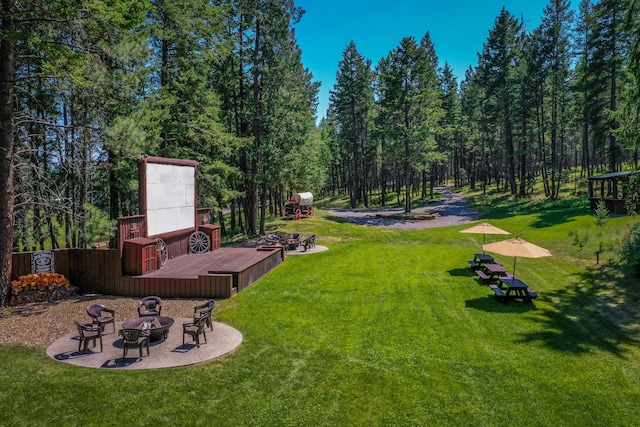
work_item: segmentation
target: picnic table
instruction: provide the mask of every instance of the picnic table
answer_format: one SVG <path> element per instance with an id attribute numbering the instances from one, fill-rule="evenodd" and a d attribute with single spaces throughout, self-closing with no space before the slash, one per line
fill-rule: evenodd
<path id="1" fill-rule="evenodd" d="M 486 283 L 494 282 L 502 278 L 508 278 L 513 276 L 500 264 L 496 263 L 486 263 L 481 265 L 481 269 L 475 270 L 476 274 L 480 277 L 480 279 Z"/>
<path id="2" fill-rule="evenodd" d="M 474 254 L 474 261 L 478 264 L 494 263 L 494 259 L 491 255 L 483 253 L 476 253 L 478 254 Z"/>
<path id="3" fill-rule="evenodd" d="M 523 282 L 521 280 L 514 277 L 501 277 L 500 280 L 501 284 L 500 289 L 502 290 L 506 287 L 506 291 L 503 296 L 507 299 L 521 299 L 522 301 L 531 303 L 533 299 L 537 298 L 537 294 L 532 290 Z M 493 289 L 497 296 L 499 294 Z"/>
<path id="4" fill-rule="evenodd" d="M 483 266 L 483 264 L 490 263 L 495 263 L 494 259 L 491 255 L 483 253 L 476 253 L 478 254 L 474 254 L 474 256 L 473 260 L 468 260 L 468 262 L 473 270 L 477 270 L 479 268 Z"/>

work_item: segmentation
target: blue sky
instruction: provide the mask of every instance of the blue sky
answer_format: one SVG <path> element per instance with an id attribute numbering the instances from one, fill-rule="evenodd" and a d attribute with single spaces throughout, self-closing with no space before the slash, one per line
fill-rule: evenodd
<path id="1" fill-rule="evenodd" d="M 548 0 L 340 0 L 296 0 L 295 4 L 306 11 L 300 23 L 296 25 L 296 37 L 303 54 L 303 63 L 312 73 L 315 81 L 321 82 L 319 97 L 318 118 L 324 117 L 328 106 L 329 91 L 333 89 L 338 64 L 347 45 L 353 40 L 360 53 L 375 64 L 397 46 L 403 37 L 414 36 L 418 41 L 429 31 L 441 66 L 448 62 L 460 82 L 469 66 L 476 66 L 477 57 L 503 6 L 513 15 L 524 20 L 528 31 L 538 26 Z"/>

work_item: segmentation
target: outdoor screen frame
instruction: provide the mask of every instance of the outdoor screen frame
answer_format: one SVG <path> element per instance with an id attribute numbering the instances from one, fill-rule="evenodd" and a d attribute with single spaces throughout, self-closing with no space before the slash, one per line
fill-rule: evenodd
<path id="1" fill-rule="evenodd" d="M 196 181 L 195 176 L 198 163 L 196 161 L 146 156 L 142 156 L 138 161 L 139 169 L 139 204 L 140 214 L 145 216 L 145 236 L 150 237 L 157 237 L 181 231 L 195 231 L 197 226 Z"/>

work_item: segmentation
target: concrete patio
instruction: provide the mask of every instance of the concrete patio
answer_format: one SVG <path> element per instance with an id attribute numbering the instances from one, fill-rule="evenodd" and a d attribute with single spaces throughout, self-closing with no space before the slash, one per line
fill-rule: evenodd
<path id="1" fill-rule="evenodd" d="M 46 353 L 55 360 L 65 363 L 83 367 L 121 370 L 144 369 L 152 369 L 190 365 L 221 357 L 232 352 L 242 343 L 243 337 L 239 331 L 223 323 L 213 322 L 213 331 L 206 327 L 207 344 L 201 336 L 201 344 L 198 348 L 189 336 L 185 336 L 185 346 L 182 345 L 182 325 L 193 320 L 188 318 L 177 318 L 170 329 L 166 340 L 163 338 L 150 344 L 149 357 L 143 348 L 143 357 L 139 357 L 138 349 L 128 349 L 127 357 L 123 359 L 123 342 L 117 331 L 122 328 L 122 322 L 117 322 L 115 326 L 116 333 L 112 332 L 111 325 L 107 325 L 105 332 L 102 337 L 103 343 L 103 349 L 101 353 L 99 340 L 93 348 L 90 343 L 86 353 L 78 352 L 78 332 L 74 331 L 59 338 L 48 347 Z"/>

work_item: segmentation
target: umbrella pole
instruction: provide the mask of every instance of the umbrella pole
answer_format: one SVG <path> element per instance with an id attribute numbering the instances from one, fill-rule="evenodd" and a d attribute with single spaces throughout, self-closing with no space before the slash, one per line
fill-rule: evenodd
<path id="1" fill-rule="evenodd" d="M 486 244 L 486 235 L 487 234 L 483 233 L 483 254 L 485 254 L 486 253 L 484 249 L 484 245 Z"/>
<path id="2" fill-rule="evenodd" d="M 514 261 L 513 272 L 513 276 L 512 280 L 514 284 L 515 283 L 516 275 L 515 277 L 516 269 L 516 261 L 517 257 L 514 256 Z"/>

